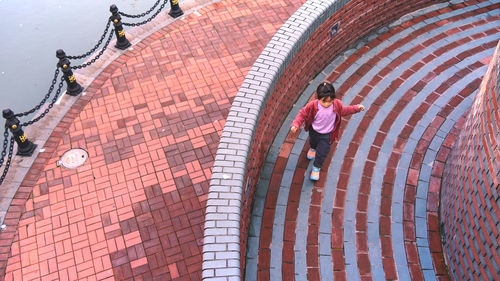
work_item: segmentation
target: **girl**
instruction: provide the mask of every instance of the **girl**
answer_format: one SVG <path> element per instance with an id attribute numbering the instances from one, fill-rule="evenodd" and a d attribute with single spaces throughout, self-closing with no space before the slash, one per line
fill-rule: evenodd
<path id="1" fill-rule="evenodd" d="M 339 135 L 339 130 L 341 122 L 341 117 L 360 112 L 366 108 L 362 105 L 344 106 L 340 100 L 336 99 L 335 90 L 332 84 L 328 82 L 323 82 L 318 86 L 316 91 L 317 95 L 317 99 L 310 102 L 303 108 L 301 109 L 291 125 L 291 130 L 294 134 L 305 122 L 305 130 L 309 131 L 310 143 L 310 148 L 307 154 L 308 159 L 314 159 L 313 167 L 310 176 L 311 180 L 319 180 L 319 172 L 326 157 L 330 150 L 330 145 Z"/>

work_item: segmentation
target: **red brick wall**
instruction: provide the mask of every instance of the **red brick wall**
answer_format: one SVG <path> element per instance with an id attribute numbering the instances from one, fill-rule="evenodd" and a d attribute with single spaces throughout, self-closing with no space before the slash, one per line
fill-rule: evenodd
<path id="1" fill-rule="evenodd" d="M 432 4 L 444 1 L 441 0 L 351 0 L 319 26 L 311 35 L 286 68 L 269 98 L 258 123 L 251 148 L 250 156 L 247 163 L 246 182 L 250 181 L 249 194 L 244 194 L 242 198 L 249 198 L 242 203 L 241 235 L 240 239 L 242 272 L 244 272 L 247 232 L 251 211 L 254 189 L 258 179 L 260 171 L 268 151 L 276 134 L 292 106 L 306 87 L 309 81 L 322 70 L 339 54 L 358 40 L 376 29 L 392 22 L 406 14 Z M 338 21 L 340 25 L 338 31 L 330 40 L 330 29 Z"/>
<path id="2" fill-rule="evenodd" d="M 498 280 L 500 273 L 500 258 L 498 248 L 500 225 L 499 221 L 500 217 L 500 149 L 499 145 L 500 135 L 499 126 L 500 122 L 499 99 L 500 43 L 499 43 L 483 80 L 465 124 L 450 153 L 445 166 L 441 188 L 441 206 L 440 213 L 442 230 L 443 250 L 448 266 L 450 274 L 457 280 Z"/>

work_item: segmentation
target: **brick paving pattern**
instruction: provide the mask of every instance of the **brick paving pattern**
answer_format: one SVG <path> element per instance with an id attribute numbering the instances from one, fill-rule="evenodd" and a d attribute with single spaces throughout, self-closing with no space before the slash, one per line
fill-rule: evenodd
<path id="1" fill-rule="evenodd" d="M 232 101 L 251 66 L 274 33 L 305 1 L 233 1 L 212 4 L 154 33 L 118 58 L 99 75 L 54 131 L 16 195 L 5 219 L 8 228 L 0 233 L 0 274 L 7 280 L 201 280 L 203 222 L 211 169 L 220 136 Z M 342 137 L 332 148 L 317 182 L 308 181 L 311 163 L 305 156 L 308 148 L 307 134 L 294 135 L 288 132 L 289 121 L 285 122 L 266 164 L 272 166 L 264 172 L 271 180 L 258 186 L 262 201 L 256 200 L 249 232 L 245 280 L 449 280 L 441 248 L 437 211 L 439 188 L 445 161 L 464 120 L 500 35 L 500 4 L 494 1 L 478 0 L 430 7 L 411 14 L 404 20 L 379 30 L 363 45 L 344 53 L 312 82 L 312 87 L 326 79 L 334 83 L 345 104 L 363 103 L 368 110 L 345 119 Z M 90 154 L 89 162 L 75 171 L 57 167 L 56 161 L 69 148 L 85 148 Z M 290 116 L 311 98 L 310 86 L 298 101 Z"/>
<path id="2" fill-rule="evenodd" d="M 232 100 L 250 67 L 272 36 L 304 1 L 225 1 L 210 5 L 156 32 L 127 51 L 102 72 L 89 87 L 59 124 L 46 145 L 46 152 L 41 154 L 17 193 L 4 221 L 8 227 L 1 235 L 1 253 L 5 258 L 1 268 L 6 280 L 114 280 L 152 279 L 159 280 L 201 280 L 201 250 L 203 231 L 204 208 L 212 164 L 220 135 Z M 90 156 L 86 164 L 76 170 L 67 170 L 56 166 L 56 162 L 66 150 L 79 147 L 86 149 Z"/>
<path id="3" fill-rule="evenodd" d="M 255 204 L 248 246 L 246 280 L 450 280 L 442 253 L 437 215 L 440 185 L 445 160 L 460 129 L 500 37 L 500 3 L 493 1 L 468 1 L 447 6 L 437 5 L 413 13 L 404 21 L 379 30 L 367 43 L 340 56 L 326 69 L 333 69 L 311 82 L 311 86 L 295 106 L 299 108 L 310 98 L 313 88 L 324 79 L 332 81 L 341 94 L 344 104 L 365 104 L 367 112 L 349 117 L 344 124 L 342 138 L 333 145 L 329 157 L 330 167 L 322 169 L 322 179 L 313 184 L 308 178 L 311 166 L 305 155 L 308 148 L 307 134 L 294 135 L 287 132 L 290 121 L 284 125 L 273 147 L 281 147 L 277 157 L 268 159 L 266 164 L 273 167 L 267 183 L 258 187 L 267 193 L 264 205 Z M 292 118 L 297 114 L 297 108 L 288 115 Z"/>
<path id="4" fill-rule="evenodd" d="M 497 45 L 495 52 L 480 86 L 481 91 L 477 94 L 472 107 L 454 144 L 446 150 L 449 156 L 443 167 L 441 167 L 442 175 L 440 206 L 439 212 L 442 219 L 442 247 L 453 279 L 480 279 L 495 280 L 500 276 L 500 257 L 497 252 L 499 235 L 498 220 L 500 213 L 498 202 L 500 187 L 500 151 L 498 147 L 500 112 L 498 106 L 499 93 L 498 88 L 498 60 L 500 45 Z"/>

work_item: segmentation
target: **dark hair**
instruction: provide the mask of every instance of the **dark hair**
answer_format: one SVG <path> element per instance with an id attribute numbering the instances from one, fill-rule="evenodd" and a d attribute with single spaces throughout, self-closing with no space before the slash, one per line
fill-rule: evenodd
<path id="1" fill-rule="evenodd" d="M 318 100 L 322 100 L 324 98 L 330 97 L 332 100 L 336 98 L 335 92 L 335 88 L 334 87 L 331 83 L 327 82 L 323 82 L 318 86 L 316 91 Z"/>

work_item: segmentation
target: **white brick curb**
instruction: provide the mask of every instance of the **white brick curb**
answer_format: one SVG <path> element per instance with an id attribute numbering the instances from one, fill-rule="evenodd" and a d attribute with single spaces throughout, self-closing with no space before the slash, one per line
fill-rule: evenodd
<path id="1" fill-rule="evenodd" d="M 324 0 L 309 0 L 294 13 L 275 34 L 251 68 L 234 100 L 223 130 L 214 164 L 206 208 L 203 253 L 203 268 L 202 276 L 203 280 L 241 280 L 240 257 L 240 227 L 242 199 L 247 161 L 250 156 L 250 147 L 262 112 L 275 86 L 294 57 L 313 32 L 334 13 L 344 6 L 349 0 L 328 1 Z"/>

